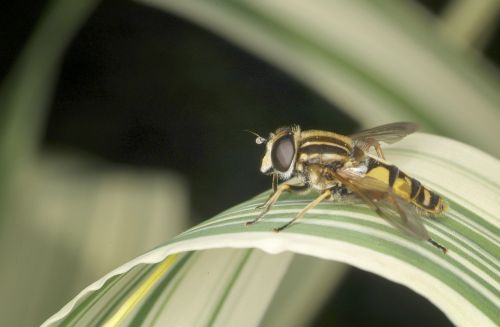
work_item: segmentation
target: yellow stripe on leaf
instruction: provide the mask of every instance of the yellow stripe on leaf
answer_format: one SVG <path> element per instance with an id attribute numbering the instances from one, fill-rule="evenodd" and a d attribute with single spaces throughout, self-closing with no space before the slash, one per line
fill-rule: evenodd
<path id="1" fill-rule="evenodd" d="M 158 281 L 163 275 L 171 266 L 175 261 L 177 255 L 171 255 L 164 260 L 151 274 L 135 292 L 124 302 L 118 310 L 104 325 L 106 327 L 111 327 L 118 326 L 136 306 L 144 297 L 148 292 Z"/>

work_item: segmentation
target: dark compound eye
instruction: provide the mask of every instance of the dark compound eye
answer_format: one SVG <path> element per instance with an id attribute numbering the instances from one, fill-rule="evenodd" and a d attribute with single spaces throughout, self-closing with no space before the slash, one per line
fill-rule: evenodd
<path id="1" fill-rule="evenodd" d="M 293 160 L 295 152 L 293 139 L 291 135 L 286 135 L 275 141 L 272 151 L 271 156 L 273 167 L 280 172 L 284 172 L 288 170 Z"/>

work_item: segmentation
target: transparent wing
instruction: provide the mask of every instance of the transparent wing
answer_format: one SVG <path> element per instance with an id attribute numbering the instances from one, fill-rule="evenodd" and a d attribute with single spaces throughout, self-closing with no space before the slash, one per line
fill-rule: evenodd
<path id="1" fill-rule="evenodd" d="M 390 144 L 394 143 L 400 140 L 406 136 L 414 132 L 418 129 L 418 125 L 416 123 L 408 122 L 396 122 L 376 127 L 358 132 L 349 136 L 354 142 L 360 144 L 366 143 L 370 145 L 377 142 L 384 142 Z"/>
<path id="2" fill-rule="evenodd" d="M 403 232 L 416 238 L 422 240 L 430 240 L 429 235 L 423 224 L 422 219 L 415 206 L 410 203 L 393 192 L 386 183 L 374 178 L 360 173 L 355 169 L 347 169 L 336 170 L 337 177 L 344 185 L 350 189 L 364 202 L 374 209 L 378 215 Z"/>
<path id="3" fill-rule="evenodd" d="M 395 195 L 394 199 L 399 207 L 398 214 L 399 212 L 399 216 L 395 215 L 388 219 L 390 223 L 404 232 L 409 235 L 421 240 L 429 240 L 430 237 L 423 223 L 423 219 L 417 210 L 415 206 Z"/>

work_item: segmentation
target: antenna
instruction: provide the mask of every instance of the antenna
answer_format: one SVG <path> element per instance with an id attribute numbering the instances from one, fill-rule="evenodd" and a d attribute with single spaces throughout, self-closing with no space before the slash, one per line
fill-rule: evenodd
<path id="1" fill-rule="evenodd" d="M 260 144 L 259 145 L 267 142 L 267 139 L 266 139 L 262 137 L 258 134 L 257 133 L 250 130 L 243 130 L 246 132 L 253 134 L 255 137 L 256 135 L 256 141 L 255 139 L 256 144 Z"/>

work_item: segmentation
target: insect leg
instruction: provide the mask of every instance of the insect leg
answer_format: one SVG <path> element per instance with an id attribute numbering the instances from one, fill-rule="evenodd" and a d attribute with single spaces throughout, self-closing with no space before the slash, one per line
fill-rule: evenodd
<path id="1" fill-rule="evenodd" d="M 375 141 L 376 142 L 372 144 L 376 151 L 378 156 L 384 160 L 385 160 L 385 156 L 384 155 L 381 147 L 379 142 Z"/>
<path id="2" fill-rule="evenodd" d="M 272 188 L 273 192 L 276 192 L 277 191 L 278 183 L 278 176 L 277 174 L 273 174 L 272 177 Z"/>
<path id="3" fill-rule="evenodd" d="M 376 152 L 379 157 L 385 160 L 385 156 L 384 155 L 381 147 L 379 142 L 377 140 L 371 139 L 367 139 L 362 142 L 363 143 L 358 144 L 358 145 L 362 150 L 366 152 L 372 147 L 374 148 Z"/>
<path id="4" fill-rule="evenodd" d="M 444 253 L 442 254 L 447 254 L 448 249 L 437 242 L 430 238 L 427 241 L 431 244 L 439 249 Z"/>
<path id="5" fill-rule="evenodd" d="M 327 189 L 319 196 L 311 202 L 298 214 L 291 220 L 285 224 L 277 228 L 272 229 L 274 232 L 278 232 L 286 228 L 292 224 L 298 219 L 302 218 L 308 210 L 312 209 L 322 201 L 332 195 L 332 191 L 329 189 Z"/>
<path id="6" fill-rule="evenodd" d="M 262 219 L 266 213 L 270 210 L 271 206 L 275 203 L 281 194 L 283 192 L 289 190 L 291 186 L 288 184 L 284 183 L 284 184 L 279 185 L 276 190 L 270 196 L 264 204 L 256 208 L 257 209 L 264 209 L 256 218 L 250 221 L 248 221 L 244 224 L 247 226 L 255 223 Z"/>
<path id="7" fill-rule="evenodd" d="M 310 189 L 308 184 L 300 185 L 283 184 L 279 186 L 277 184 L 276 186 L 276 190 L 274 190 L 274 184 L 273 187 L 273 192 L 269 197 L 264 204 L 262 204 L 256 207 L 256 209 L 262 209 L 267 207 L 268 203 L 275 194 L 277 192 L 278 188 L 282 186 L 283 185 L 287 185 L 287 188 L 279 192 L 287 191 L 292 192 L 304 193 L 308 193 L 305 191 L 309 191 Z M 279 194 L 278 197 L 280 196 Z M 277 200 L 276 198 L 275 201 Z"/>

